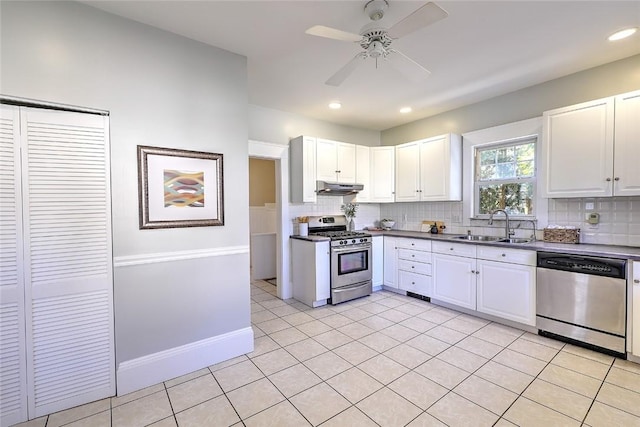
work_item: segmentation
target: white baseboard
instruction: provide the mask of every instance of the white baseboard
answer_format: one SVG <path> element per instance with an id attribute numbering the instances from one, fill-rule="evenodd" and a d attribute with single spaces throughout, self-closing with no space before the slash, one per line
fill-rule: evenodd
<path id="1" fill-rule="evenodd" d="M 209 366 L 253 351 L 254 345 L 254 335 L 251 326 L 243 329 L 238 330 L 174 348 L 120 363 L 117 370 L 117 395 L 120 396 Z"/>

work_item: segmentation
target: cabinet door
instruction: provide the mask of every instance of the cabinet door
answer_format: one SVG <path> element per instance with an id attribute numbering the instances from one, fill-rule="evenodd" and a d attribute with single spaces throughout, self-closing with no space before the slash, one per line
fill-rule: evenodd
<path id="1" fill-rule="evenodd" d="M 433 265 L 433 298 L 439 300 L 474 310 L 476 309 L 476 259 L 453 256 L 433 253 L 432 257 Z"/>
<path id="2" fill-rule="evenodd" d="M 530 266 L 483 260 L 477 260 L 478 277 L 477 284 L 477 311 L 489 314 L 506 319 L 526 324 L 535 327 L 535 267 Z"/>
<path id="3" fill-rule="evenodd" d="M 395 171 L 396 175 L 395 190 L 395 202 L 406 202 L 419 201 L 419 146 L 417 142 L 396 146 L 396 166 Z"/>
<path id="4" fill-rule="evenodd" d="M 317 200 L 316 185 L 316 139 L 308 136 L 300 136 L 290 141 L 290 150 L 291 154 L 290 161 L 290 190 L 291 202 L 296 203 L 310 202 L 314 204 Z"/>
<path id="5" fill-rule="evenodd" d="M 337 181 L 341 183 L 356 183 L 356 147 L 354 144 L 342 143 L 336 143 L 336 151 L 337 155 L 336 162 L 338 174 L 337 177 Z"/>
<path id="6" fill-rule="evenodd" d="M 337 142 L 318 138 L 316 140 L 316 172 L 317 180 L 332 182 L 336 182 L 338 173 L 337 156 Z"/>
<path id="7" fill-rule="evenodd" d="M 633 92 L 616 97 L 615 102 L 615 129 L 614 172 L 614 194 L 622 196 L 631 196 L 640 195 L 640 150 L 640 91 Z"/>
<path id="8" fill-rule="evenodd" d="M 393 288 L 398 288 L 397 279 L 397 256 L 396 239 L 392 237 L 384 236 L 384 260 L 383 283 L 386 286 Z"/>
<path id="9" fill-rule="evenodd" d="M 363 203 L 371 202 L 370 167 L 370 147 L 364 146 L 356 145 L 356 177 L 355 182 L 364 186 L 362 191 L 359 192 L 356 197 L 356 202 Z"/>
<path id="10" fill-rule="evenodd" d="M 640 357 L 640 262 L 633 262 L 632 289 L 632 340 L 631 347 L 633 355 Z"/>
<path id="11" fill-rule="evenodd" d="M 611 196 L 613 184 L 614 98 L 603 99 L 545 112 L 543 116 L 543 160 L 546 197 L 588 197 Z"/>
<path id="12" fill-rule="evenodd" d="M 395 200 L 394 194 L 395 188 L 395 147 L 391 146 L 387 147 L 371 147 L 370 150 L 370 190 L 369 194 L 371 202 L 378 203 L 393 203 Z"/>

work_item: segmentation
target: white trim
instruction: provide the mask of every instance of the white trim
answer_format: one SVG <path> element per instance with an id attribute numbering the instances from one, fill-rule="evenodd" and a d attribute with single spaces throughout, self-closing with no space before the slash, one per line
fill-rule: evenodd
<path id="1" fill-rule="evenodd" d="M 273 159 L 276 163 L 276 219 L 277 253 L 276 259 L 277 265 L 277 296 L 282 299 L 288 299 L 293 297 L 292 286 L 290 279 L 291 275 L 290 258 L 290 247 L 289 243 L 290 231 L 289 204 L 289 145 L 285 145 L 259 141 L 249 140 L 248 156 L 256 158 Z"/>
<path id="2" fill-rule="evenodd" d="M 524 139 L 528 137 L 537 139 L 536 146 L 537 169 L 536 173 L 537 179 L 535 217 L 537 221 L 537 228 L 541 229 L 546 226 L 548 219 L 548 199 L 542 197 L 540 174 L 540 167 L 542 144 L 542 117 L 534 118 L 466 133 L 463 134 L 463 211 L 462 226 L 471 226 L 470 218 L 474 216 L 474 208 L 473 203 L 475 199 L 473 194 L 474 190 L 474 147 L 494 143 L 505 143 Z"/>
<path id="3" fill-rule="evenodd" d="M 209 338 L 120 363 L 117 370 L 117 395 L 120 396 L 168 380 L 253 351 L 254 347 L 254 335 L 251 326 L 221 335 Z"/>
<path id="4" fill-rule="evenodd" d="M 243 245 L 241 246 L 235 246 L 184 251 L 174 252 L 168 252 L 116 257 L 114 259 L 114 267 L 122 267 L 158 263 L 185 260 L 221 256 L 249 253 L 249 245 Z"/>

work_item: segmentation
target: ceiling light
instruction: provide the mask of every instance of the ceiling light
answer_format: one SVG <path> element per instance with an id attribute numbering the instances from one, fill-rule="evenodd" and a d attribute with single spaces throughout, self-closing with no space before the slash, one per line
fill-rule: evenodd
<path id="1" fill-rule="evenodd" d="M 337 101 L 332 101 L 334 102 L 329 103 L 329 108 L 332 109 L 340 109 L 341 107 L 341 103 Z"/>
<path id="2" fill-rule="evenodd" d="M 402 107 L 399 111 L 401 112 L 399 113 L 406 114 L 412 112 L 412 108 L 410 107 Z"/>
<path id="3" fill-rule="evenodd" d="M 623 39 L 628 37 L 632 35 L 636 32 L 638 28 L 636 27 L 631 27 L 633 28 L 629 28 L 622 30 L 621 30 L 609 36 L 608 39 L 610 41 L 615 41 Z"/>

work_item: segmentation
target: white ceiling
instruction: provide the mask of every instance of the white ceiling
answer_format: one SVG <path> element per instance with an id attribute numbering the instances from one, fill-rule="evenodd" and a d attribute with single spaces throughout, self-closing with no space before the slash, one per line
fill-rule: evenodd
<path id="1" fill-rule="evenodd" d="M 356 33 L 370 20 L 363 12 L 365 1 L 241 1 L 88 1 L 83 2 L 112 13 L 200 41 L 248 57 L 249 100 L 251 104 L 299 114 L 309 117 L 365 129 L 382 130 L 640 53 L 640 34 L 616 43 L 607 41 L 607 36 L 623 27 L 640 26 L 640 1 L 437 1 L 449 14 L 448 18 L 394 41 L 393 46 L 430 70 L 432 75 L 421 84 L 408 81 L 394 69 L 383 63 L 376 70 L 374 59 L 368 59 L 339 87 L 328 86 L 323 83 L 361 49 L 357 44 L 306 35 L 305 30 L 314 25 L 324 25 Z M 381 23 L 389 27 L 423 5 L 425 1 L 389 0 L 390 6 Z M 337 99 L 344 105 L 340 111 L 329 110 L 327 104 Z M 413 106 L 413 113 L 401 115 L 398 111 L 401 106 Z"/>

